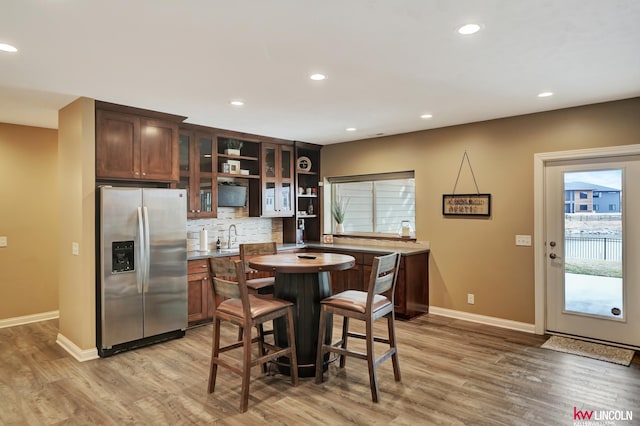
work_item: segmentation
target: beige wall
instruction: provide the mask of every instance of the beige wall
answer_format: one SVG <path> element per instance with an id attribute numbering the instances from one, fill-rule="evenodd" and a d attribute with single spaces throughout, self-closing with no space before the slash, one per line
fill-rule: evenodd
<path id="1" fill-rule="evenodd" d="M 0 249 L 0 320 L 58 310 L 58 266 L 57 262 L 58 230 L 57 199 L 58 195 L 57 176 L 57 130 L 5 124 L 0 124 L 0 236 L 8 236 L 8 246 Z"/>
<path id="2" fill-rule="evenodd" d="M 431 241 L 430 276 L 430 304 L 434 306 L 528 323 L 534 323 L 534 247 L 515 247 L 514 240 L 516 234 L 534 235 L 533 205 L 533 154 L 537 153 L 640 143 L 640 98 L 626 100 L 400 135 L 325 146 L 322 151 L 322 177 L 408 170 L 416 170 L 416 228 L 418 240 Z M 441 213 L 442 194 L 452 193 L 458 171 L 466 149 L 481 193 L 492 193 L 492 217 L 487 219 L 444 218 Z M 455 193 L 475 192 L 473 178 L 465 162 Z M 475 305 L 466 304 L 466 293 L 475 293 Z"/>
<path id="3" fill-rule="evenodd" d="M 95 166 L 95 116 L 93 99 L 80 98 L 59 111 L 59 124 L 58 139 L 59 153 L 58 172 L 60 188 L 58 203 L 61 214 L 59 225 L 60 236 L 57 257 L 60 266 L 58 278 L 60 283 L 59 300 L 60 309 L 59 332 L 81 350 L 95 350 Z M 79 256 L 72 255 L 72 242 L 79 243 Z"/>

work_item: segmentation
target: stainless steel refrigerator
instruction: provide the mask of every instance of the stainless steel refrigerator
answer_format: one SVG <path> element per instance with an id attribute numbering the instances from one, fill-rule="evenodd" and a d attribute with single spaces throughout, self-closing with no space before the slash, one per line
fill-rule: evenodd
<path id="1" fill-rule="evenodd" d="M 98 241 L 97 296 L 97 346 L 100 356 L 108 356 L 125 350 L 174 338 L 184 336 L 187 323 L 186 190 L 180 189 L 99 187 Z"/>

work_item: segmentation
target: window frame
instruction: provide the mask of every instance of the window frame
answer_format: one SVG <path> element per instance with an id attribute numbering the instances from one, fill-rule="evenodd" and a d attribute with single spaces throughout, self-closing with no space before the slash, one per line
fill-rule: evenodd
<path id="1" fill-rule="evenodd" d="M 378 214 L 376 211 L 376 195 L 380 188 L 376 188 L 375 182 L 394 180 L 413 179 L 412 208 L 412 217 L 410 221 L 413 228 L 412 239 L 414 239 L 416 229 L 416 193 L 415 170 L 406 171 L 383 173 L 375 173 L 363 175 L 339 176 L 328 177 L 324 178 L 325 192 L 324 200 L 325 210 L 324 230 L 331 230 L 325 233 L 334 234 L 333 230 L 336 223 L 332 214 L 332 208 L 335 198 L 335 184 L 366 182 L 371 183 L 371 225 L 374 230 L 369 232 L 361 231 L 351 231 L 345 233 L 351 236 L 361 236 L 390 238 L 390 236 L 400 238 L 395 231 L 391 232 L 375 232 Z"/>

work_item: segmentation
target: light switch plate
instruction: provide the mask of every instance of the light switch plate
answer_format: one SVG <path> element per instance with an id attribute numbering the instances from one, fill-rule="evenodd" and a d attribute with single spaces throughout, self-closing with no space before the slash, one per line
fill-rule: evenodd
<path id="1" fill-rule="evenodd" d="M 8 238 L 5 236 L 0 236 L 0 247 L 7 247 L 8 243 Z"/>
<path id="2" fill-rule="evenodd" d="M 77 256 L 78 254 L 79 256 L 79 244 L 76 242 L 72 242 L 72 254 Z"/>
<path id="3" fill-rule="evenodd" d="M 531 246 L 531 236 L 529 235 L 516 235 L 515 238 L 515 242 L 516 246 Z"/>

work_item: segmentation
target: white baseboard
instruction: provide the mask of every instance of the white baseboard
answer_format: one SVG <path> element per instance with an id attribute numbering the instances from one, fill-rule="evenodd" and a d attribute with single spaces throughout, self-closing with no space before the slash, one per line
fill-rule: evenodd
<path id="1" fill-rule="evenodd" d="M 36 314 L 5 319 L 0 320 L 0 328 L 10 327 L 32 323 L 42 321 L 54 319 L 59 318 L 59 311 L 58 310 Z"/>
<path id="2" fill-rule="evenodd" d="M 535 334 L 535 324 L 531 324 L 482 315 L 432 306 L 429 306 L 429 314 L 439 315 L 452 318 L 489 325 L 519 331 Z"/>
<path id="3" fill-rule="evenodd" d="M 77 360 L 81 362 L 87 361 L 99 358 L 97 348 L 94 348 L 86 350 L 81 349 L 70 340 L 63 335 L 59 333 L 57 336 L 56 343 L 64 349 L 70 354 Z"/>

